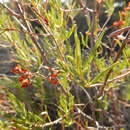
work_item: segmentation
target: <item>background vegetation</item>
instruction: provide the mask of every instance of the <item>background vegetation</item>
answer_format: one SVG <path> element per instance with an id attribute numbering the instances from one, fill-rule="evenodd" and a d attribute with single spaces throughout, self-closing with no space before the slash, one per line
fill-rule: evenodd
<path id="1" fill-rule="evenodd" d="M 37 0 L 22 0 L 16 1 L 14 0 L 8 3 L 0 3 L 0 12 L 1 16 L 0 21 L 0 36 L 1 40 L 0 49 L 0 90 L 0 129 L 4 130 L 71 130 L 108 129 L 130 129 L 130 120 L 129 116 L 130 106 L 129 102 L 130 96 L 129 92 L 130 82 L 130 21 L 130 2 L 126 1 L 102 0 L 85 0 L 78 0 L 80 1 L 71 0 L 63 3 L 59 0 L 51 0 L 47 1 Z"/>

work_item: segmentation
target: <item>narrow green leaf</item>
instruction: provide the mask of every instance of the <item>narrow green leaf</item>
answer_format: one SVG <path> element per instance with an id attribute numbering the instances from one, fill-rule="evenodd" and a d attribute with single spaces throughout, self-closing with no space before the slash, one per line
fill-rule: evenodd
<path id="1" fill-rule="evenodd" d="M 120 63 L 118 62 L 117 62 L 113 64 L 107 68 L 103 71 L 98 74 L 91 82 L 91 84 L 96 83 L 101 77 L 105 77 L 104 76 L 107 72 L 118 64 Z"/>
<path id="2" fill-rule="evenodd" d="M 75 48 L 75 60 L 77 72 L 79 74 L 79 78 L 83 80 L 83 74 L 82 69 L 82 65 L 81 52 L 80 41 L 78 37 L 77 33 L 76 31 L 74 35 L 76 47 Z"/>

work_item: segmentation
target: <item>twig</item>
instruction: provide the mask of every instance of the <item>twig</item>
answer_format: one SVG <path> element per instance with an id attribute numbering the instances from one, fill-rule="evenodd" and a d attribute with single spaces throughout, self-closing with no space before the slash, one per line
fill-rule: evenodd
<path id="1" fill-rule="evenodd" d="M 28 34 L 30 35 L 41 36 L 48 37 L 52 35 L 49 34 L 44 34 L 32 33 L 34 32 L 31 33 L 27 31 L 19 30 L 15 28 L 5 28 L 1 29 L 0 27 L 0 30 L 2 30 L 2 32 L 9 31 L 15 31 Z"/>
<path id="2" fill-rule="evenodd" d="M 96 121 L 94 121 L 96 120 L 91 117 L 87 115 L 78 108 L 76 109 L 78 109 L 78 113 L 82 115 L 89 120 L 95 123 L 96 126 L 99 127 L 99 123 Z"/>
<path id="3" fill-rule="evenodd" d="M 52 126 L 57 124 L 61 122 L 63 119 L 64 118 L 60 118 L 56 120 L 45 124 L 43 125 L 42 126 L 42 130 L 44 130 L 44 128 L 48 126 Z"/>
<path id="4" fill-rule="evenodd" d="M 30 22 L 35 22 L 33 21 L 38 22 L 38 19 L 33 19 L 25 18 L 16 13 L 16 12 L 7 6 L 7 5 L 0 3 L 0 5 L 1 5 L 8 10 L 11 15 L 23 20 L 26 20 Z"/>
<path id="5" fill-rule="evenodd" d="M 91 97 L 87 91 L 86 92 L 85 88 L 81 87 L 87 96 L 89 102 L 87 104 L 86 103 L 82 110 L 84 110 L 88 104 L 89 103 L 90 103 L 90 106 L 93 113 L 96 113 L 94 112 L 95 110 L 94 104 L 95 106 L 93 99 L 92 97 L 91 99 Z M 95 115 L 94 116 L 95 118 Z"/>
<path id="6" fill-rule="evenodd" d="M 116 37 L 122 33 L 122 32 L 126 32 L 126 31 L 130 30 L 130 26 L 123 28 L 115 31 L 110 34 L 109 37 L 111 38 Z"/>
<path id="7" fill-rule="evenodd" d="M 115 56 L 114 63 L 117 62 L 117 61 L 121 54 L 127 43 L 128 42 L 126 42 L 130 34 L 130 30 L 129 30 L 126 35 L 126 39 L 124 40 L 123 41 L 122 45 L 119 50 L 116 57 Z M 112 71 L 112 70 L 113 69 L 109 70 L 108 75 L 107 73 L 106 78 L 104 84 L 105 85 Z"/>
<path id="8" fill-rule="evenodd" d="M 116 80 L 118 80 L 130 74 L 130 71 L 127 72 L 116 77 L 110 80 L 108 80 L 106 84 L 113 82 Z M 104 83 L 103 82 L 99 83 L 90 85 L 90 87 L 99 87 L 104 86 Z"/>
<path id="9" fill-rule="evenodd" d="M 95 44 L 95 35 L 94 35 L 96 23 L 96 11 L 95 13 L 90 13 L 92 14 L 92 18 L 91 22 L 92 20 L 91 25 L 91 48 L 93 48 Z M 93 5 L 93 9 L 96 10 L 96 0 L 94 0 Z"/>
<path id="10" fill-rule="evenodd" d="M 121 54 L 127 43 L 128 42 L 126 42 L 130 34 L 130 30 L 129 29 L 126 35 L 126 39 L 124 40 L 123 41 L 122 45 L 119 50 L 113 62 L 116 63 Z M 105 86 L 107 85 L 107 81 L 110 75 L 111 74 L 113 69 L 110 69 L 106 75 L 103 85 L 98 95 L 96 96 L 99 97 L 103 94 Z"/>
<path id="11" fill-rule="evenodd" d="M 88 98 L 90 102 L 91 100 L 92 102 L 92 99 L 88 92 L 84 89 L 86 88 L 81 87 L 81 88 L 84 92 Z"/>
<path id="12" fill-rule="evenodd" d="M 19 10 L 22 16 L 25 20 L 24 21 L 28 31 L 30 34 L 30 36 L 33 42 L 36 46 L 38 49 L 42 57 L 42 60 L 44 63 L 49 65 L 49 63 L 46 57 L 46 55 L 44 49 L 42 48 L 41 47 L 37 42 L 37 40 L 33 34 L 33 32 L 29 24 L 26 20 L 25 15 L 24 17 L 24 12 L 21 10 L 22 8 L 20 4 L 21 3 L 16 2 Z"/>
<path id="13" fill-rule="evenodd" d="M 130 74 L 130 71 L 126 73 L 118 76 L 112 79 L 113 80 L 108 80 L 108 83 L 110 83 L 114 81 L 122 78 Z"/>
<path id="14" fill-rule="evenodd" d="M 32 8 L 33 12 L 34 10 L 37 16 L 38 15 L 41 20 L 41 24 L 44 29 L 50 34 L 51 34 L 52 39 L 53 39 L 58 50 L 61 56 L 62 60 L 66 60 L 65 59 L 61 51 L 57 41 L 54 36 L 52 32 L 51 33 L 51 29 L 50 31 L 47 25 L 46 25 L 44 20 L 46 19 L 39 13 L 41 12 L 35 9 L 37 8 Z"/>
<path id="15" fill-rule="evenodd" d="M 94 13 L 96 12 L 92 9 L 85 7 L 84 8 L 80 8 L 72 9 L 65 9 L 61 8 L 60 7 L 61 11 L 66 12 L 72 12 L 75 11 L 73 12 L 78 11 L 82 11 L 87 10 L 89 12 Z"/>
<path id="16" fill-rule="evenodd" d="M 111 17 L 112 16 L 109 16 L 102 27 L 100 31 L 100 33 L 99 33 L 97 38 L 99 38 L 102 33 L 103 29 L 105 28 L 109 21 Z"/>
<path id="17" fill-rule="evenodd" d="M 36 40 L 35 35 L 32 31 L 30 27 L 30 26 L 27 21 L 31 22 L 34 21 L 38 21 L 36 22 L 40 21 L 36 19 L 31 19 L 25 18 L 24 13 L 22 9 L 22 7 L 18 1 L 16 1 L 19 11 L 21 15 L 21 16 L 18 14 L 13 10 L 7 6 L 8 5 L 2 4 L 0 3 L 3 7 L 7 9 L 11 15 L 21 19 L 24 21 L 26 27 L 31 38 L 33 42 L 36 46 L 40 53 L 42 57 L 42 60 L 46 63 L 44 64 L 48 64 L 49 66 L 49 62 L 47 61 L 45 52 L 43 50 L 37 42 L 37 38 Z"/>

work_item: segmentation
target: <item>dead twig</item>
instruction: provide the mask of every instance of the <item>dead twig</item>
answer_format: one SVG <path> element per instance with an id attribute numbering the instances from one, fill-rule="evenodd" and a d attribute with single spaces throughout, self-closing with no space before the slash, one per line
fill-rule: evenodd
<path id="1" fill-rule="evenodd" d="M 2 28 L 4 29 L 0 29 L 1 30 L 3 31 L 1 32 L 10 31 L 15 31 L 28 34 L 30 35 L 41 36 L 48 37 L 52 35 L 48 34 L 43 34 L 33 33 L 35 32 L 29 33 L 31 32 L 21 30 L 14 28 Z"/>
<path id="2" fill-rule="evenodd" d="M 99 123 L 94 119 L 91 117 L 87 115 L 78 108 L 77 109 L 79 114 L 80 114 L 86 118 L 87 119 L 95 123 L 96 127 L 98 128 L 99 127 Z"/>
<path id="3" fill-rule="evenodd" d="M 127 72 L 116 77 L 110 80 L 108 80 L 106 84 L 108 84 L 115 81 L 120 79 L 130 74 L 130 71 Z M 104 83 L 103 82 L 99 83 L 90 85 L 90 87 L 99 87 L 104 86 Z"/>
<path id="4" fill-rule="evenodd" d="M 130 30 L 130 26 L 123 28 L 115 31 L 110 34 L 109 37 L 110 38 L 116 37 L 122 33 L 127 31 Z"/>
<path id="5" fill-rule="evenodd" d="M 42 58 L 42 60 L 44 63 L 49 65 L 49 63 L 46 57 L 46 55 L 44 49 L 38 44 L 37 40 L 34 35 L 30 25 L 26 19 L 25 15 L 22 9 L 22 5 L 18 2 L 16 2 L 20 13 L 23 18 L 24 18 L 24 22 L 27 29 L 33 42 L 36 46 L 40 53 Z"/>
<path id="6" fill-rule="evenodd" d="M 57 41 L 54 36 L 52 31 L 51 30 L 45 23 L 45 19 L 43 15 L 42 15 L 38 9 L 32 7 L 32 9 L 39 18 L 40 19 L 40 23 L 42 26 L 46 31 L 47 32 L 50 34 L 51 34 L 52 39 L 53 39 L 56 46 L 58 50 L 61 57 L 61 59 L 65 61 L 65 59 L 62 53 Z"/>
<path id="7" fill-rule="evenodd" d="M 89 12 L 94 13 L 96 12 L 92 9 L 85 7 L 84 8 L 80 8 L 72 9 L 65 9 L 61 8 L 60 7 L 61 11 L 66 12 L 73 12 L 78 11 L 76 12 L 81 11 L 87 10 Z"/>
<path id="8" fill-rule="evenodd" d="M 56 120 L 45 124 L 43 125 L 42 126 L 42 130 L 44 130 L 45 127 L 50 126 L 57 125 L 55 124 L 62 123 L 60 122 L 64 119 L 62 118 L 60 118 Z"/>
<path id="9" fill-rule="evenodd" d="M 128 40 L 130 34 L 130 30 L 127 29 L 128 31 L 126 35 L 126 39 L 124 41 L 123 39 L 122 45 L 119 50 L 115 58 L 114 59 L 113 63 L 116 63 L 120 56 L 127 43 L 126 41 Z M 111 73 L 112 73 L 113 69 L 110 69 L 106 75 L 103 85 L 100 90 L 99 94 L 96 96 L 99 97 L 104 93 L 105 86 L 107 85 L 107 80 L 108 80 Z"/>
<path id="10" fill-rule="evenodd" d="M 25 18 L 16 13 L 16 12 L 7 6 L 7 5 L 0 3 L 0 5 L 1 5 L 8 10 L 8 11 L 11 15 L 23 20 L 26 20 L 30 22 L 35 22 L 33 21 L 38 22 L 38 19 L 35 19 Z"/>

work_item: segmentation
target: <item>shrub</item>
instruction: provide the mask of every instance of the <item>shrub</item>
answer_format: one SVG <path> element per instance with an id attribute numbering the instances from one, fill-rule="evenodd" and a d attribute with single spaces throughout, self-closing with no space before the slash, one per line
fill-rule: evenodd
<path id="1" fill-rule="evenodd" d="M 129 38 L 130 33 L 129 20 L 130 22 L 129 2 L 122 11 L 119 11 L 119 20 L 112 23 L 108 27 L 108 23 L 114 15 L 114 0 L 101 0 L 93 1 L 93 5 L 92 9 L 86 7 L 85 3 L 81 1 L 77 3 L 74 1 L 69 1 L 69 3 L 63 3 L 59 0 L 52 0 L 44 2 L 35 0 L 23 0 L 21 1 L 14 1 L 11 3 L 5 4 L 1 4 L 1 17 L 0 22 L 1 38 L 10 44 L 14 57 L 13 61 L 15 62 L 16 66 L 11 69 L 9 73 L 2 77 L 0 83 L 6 87 L 2 88 L 6 97 L 5 101 L 8 103 L 7 110 L 1 109 L 1 129 L 18 129 L 22 130 L 27 129 L 67 129 L 75 129 L 77 130 L 83 128 L 85 129 L 91 127 L 99 128 L 106 127 L 116 128 L 118 127 L 122 128 L 123 120 L 121 112 L 123 103 L 121 102 L 122 97 L 117 92 L 122 86 L 129 87 L 129 76 L 130 72 L 129 67 L 130 63 L 129 59 L 130 55 Z M 84 25 L 80 32 L 78 21 L 76 21 L 76 15 L 83 15 L 85 23 L 87 27 L 84 31 Z M 107 19 L 103 26 L 100 25 L 100 17 L 104 15 L 100 11 L 105 7 Z M 125 99 L 127 100 L 128 93 Z M 78 16 L 77 20 L 80 20 Z"/>

